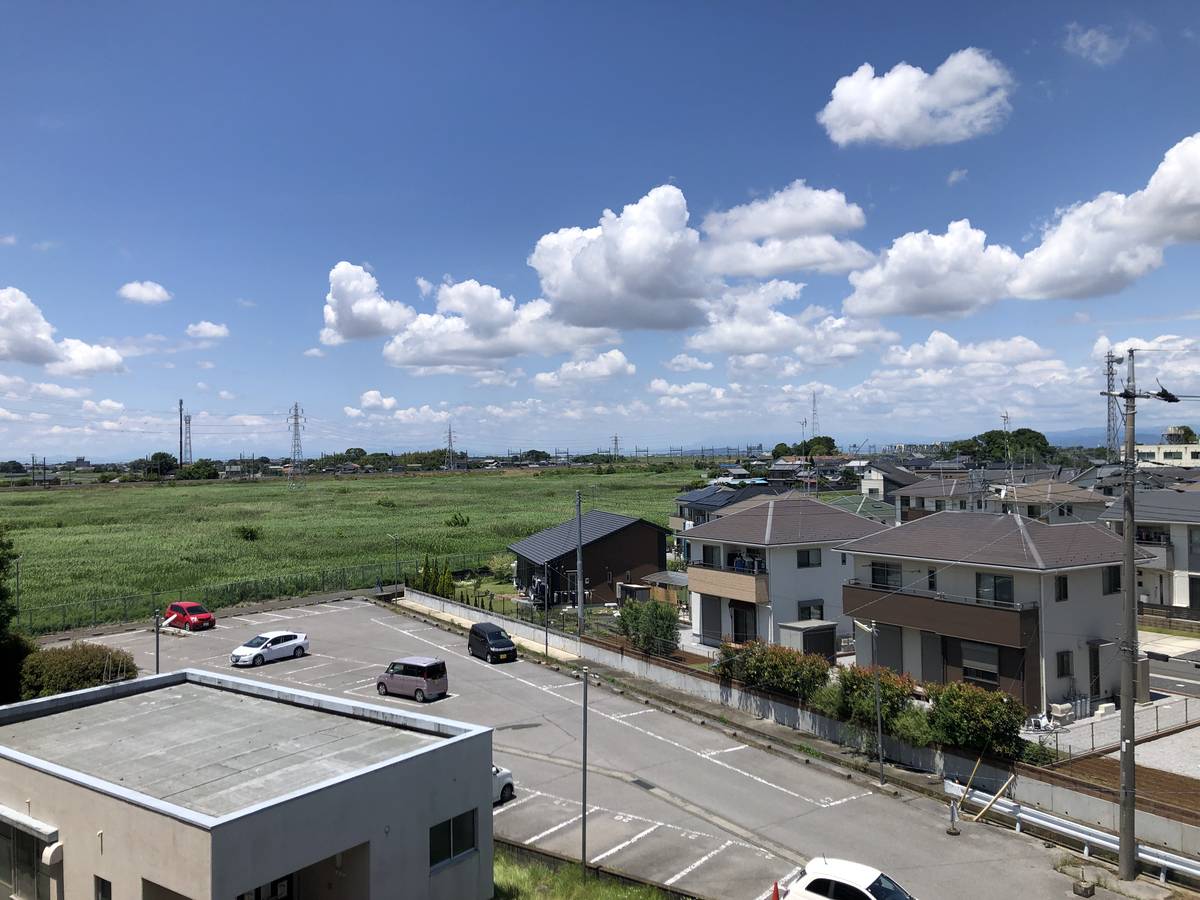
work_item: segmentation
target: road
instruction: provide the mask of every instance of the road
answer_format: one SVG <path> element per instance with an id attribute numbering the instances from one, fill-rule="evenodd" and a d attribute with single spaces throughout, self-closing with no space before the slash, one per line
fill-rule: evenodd
<path id="1" fill-rule="evenodd" d="M 1150 660 L 1150 677 L 1152 690 L 1193 697 L 1200 697 L 1200 658 L 1200 654 L 1192 653 L 1182 657 L 1173 657 L 1167 661 Z"/>
<path id="2" fill-rule="evenodd" d="M 960 837 L 946 836 L 946 807 L 927 798 L 879 794 L 870 784 L 743 745 L 734 738 L 596 686 L 589 689 L 588 859 L 708 897 L 754 900 L 768 896 L 773 880 L 788 878 L 806 858 L 820 854 L 850 858 L 882 868 L 924 900 L 1071 897 L 1070 882 L 1051 868 L 1061 851 L 1047 850 L 1037 841 L 990 826 L 966 824 Z M 518 798 L 495 811 L 495 832 L 512 840 L 578 857 L 581 843 L 580 764 L 583 688 L 578 679 L 528 661 L 491 666 L 466 656 L 465 639 L 360 599 L 223 618 L 215 631 L 161 638 L 162 668 L 228 669 L 228 651 L 259 631 L 285 628 L 310 634 L 311 656 L 240 671 L 246 676 L 320 692 L 345 695 L 493 726 L 496 762 L 514 771 Z M 375 696 L 374 677 L 393 657 L 436 654 L 448 662 L 450 696 L 423 706 L 407 699 Z M 143 630 L 92 639 L 131 651 L 143 670 L 153 671 L 153 634 Z"/>

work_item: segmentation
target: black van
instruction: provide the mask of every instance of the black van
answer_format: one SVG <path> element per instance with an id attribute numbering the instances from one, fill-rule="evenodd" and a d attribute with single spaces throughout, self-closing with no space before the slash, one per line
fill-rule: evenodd
<path id="1" fill-rule="evenodd" d="M 468 640 L 468 653 L 472 656 L 484 659 L 489 663 L 516 659 L 516 647 L 509 635 L 499 626 L 493 623 L 475 623 L 470 630 Z"/>

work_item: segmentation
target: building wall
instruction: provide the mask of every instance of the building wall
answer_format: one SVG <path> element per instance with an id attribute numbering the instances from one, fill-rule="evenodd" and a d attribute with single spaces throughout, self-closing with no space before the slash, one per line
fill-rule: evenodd
<path id="1" fill-rule="evenodd" d="M 1139 465 L 1145 465 L 1153 469 L 1155 463 L 1166 464 L 1182 467 L 1195 467 L 1200 466 L 1200 444 L 1138 444 L 1136 449 Z M 1178 458 L 1174 458 L 1173 454 L 1179 454 Z M 1122 459 L 1125 452 L 1122 448 Z"/>
<path id="2" fill-rule="evenodd" d="M 636 582 L 646 576 L 666 569 L 666 534 L 648 523 L 638 522 L 606 537 L 588 544 L 583 548 L 585 589 L 592 592 L 592 603 L 615 602 L 616 582 Z M 562 579 L 554 586 L 554 590 L 566 590 L 565 572 L 576 570 L 576 558 L 573 550 L 551 562 L 552 570 L 557 571 Z"/>
<path id="3" fill-rule="evenodd" d="M 1045 575 L 1045 602 L 1043 610 L 1043 643 L 1047 702 L 1060 702 L 1075 692 L 1088 693 L 1088 642 L 1094 640 L 1110 641 L 1115 649 L 1119 633 L 1124 595 L 1120 592 L 1106 595 L 1102 593 L 1102 576 L 1100 567 L 1067 573 L 1069 600 L 1062 602 L 1055 602 L 1054 574 Z M 1120 672 L 1114 649 L 1101 650 L 1101 697 L 1110 697 L 1119 693 Z M 1056 654 L 1061 651 L 1072 652 L 1075 678 L 1058 678 Z"/>
<path id="4" fill-rule="evenodd" d="M 804 549 L 821 548 L 821 563 L 819 567 L 801 568 L 797 566 L 797 551 L 800 547 L 780 547 L 767 550 L 768 584 L 772 624 L 769 628 L 769 641 L 778 642 L 778 623 L 798 620 L 797 602 L 818 599 L 824 600 L 823 619 L 837 622 L 838 636 L 849 636 L 854 628 L 852 619 L 842 614 L 842 585 L 853 573 L 848 554 L 844 566 L 841 561 L 843 554 L 832 550 L 839 542 L 803 545 Z"/>
<path id="5" fill-rule="evenodd" d="M 0 804 L 23 812 L 29 799 L 28 815 L 57 827 L 63 848 L 61 871 L 63 888 L 58 897 L 92 897 L 95 875 L 107 879 L 113 886 L 113 898 L 141 898 L 143 877 L 186 897 L 201 900 L 211 895 L 211 850 L 209 834 L 203 829 L 17 763 L 8 759 L 0 759 Z"/>

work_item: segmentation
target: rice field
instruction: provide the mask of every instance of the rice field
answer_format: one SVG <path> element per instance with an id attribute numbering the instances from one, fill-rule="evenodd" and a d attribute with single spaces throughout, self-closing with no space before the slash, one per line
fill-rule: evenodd
<path id="1" fill-rule="evenodd" d="M 134 484 L 40 491 L 0 492 L 0 522 L 7 524 L 20 556 L 20 605 L 25 610 L 164 591 L 186 591 L 209 585 L 350 567 L 391 566 L 393 560 L 464 554 L 487 556 L 503 550 L 508 543 L 574 515 L 574 491 L 582 490 L 585 509 L 597 507 L 666 524 L 673 496 L 699 473 L 683 469 L 661 474 L 629 471 L 603 475 L 574 471 L 479 472 L 309 480 L 303 489 L 289 489 L 283 481 L 146 485 Z M 300 593 L 282 582 L 281 593 Z M 121 617 L 111 609 L 101 618 Z"/>

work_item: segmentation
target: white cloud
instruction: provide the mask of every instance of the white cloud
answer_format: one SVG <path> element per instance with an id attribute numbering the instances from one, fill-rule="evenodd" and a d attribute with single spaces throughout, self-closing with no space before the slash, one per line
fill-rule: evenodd
<path id="1" fill-rule="evenodd" d="M 0 421 L 21 421 L 21 416 L 5 408 L 0 407 Z"/>
<path id="2" fill-rule="evenodd" d="M 172 294 L 162 285 L 153 281 L 134 281 L 123 284 L 118 290 L 117 295 L 129 302 L 151 305 L 164 303 L 172 299 Z"/>
<path id="3" fill-rule="evenodd" d="M 202 360 L 197 363 L 197 368 L 204 370 L 210 370 L 215 368 L 215 363 L 211 361 L 206 360 Z"/>
<path id="4" fill-rule="evenodd" d="M 712 239 L 723 242 L 759 240 L 765 238 L 784 238 L 835 233 L 861 228 L 865 223 L 865 215 L 859 205 L 848 202 L 844 194 L 836 189 L 823 190 L 810 187 L 800 178 L 768 197 L 722 211 L 710 213 L 703 219 L 702 230 Z"/>
<path id="5" fill-rule="evenodd" d="M 52 399 L 78 399 L 84 397 L 90 393 L 90 389 L 82 388 L 72 388 L 52 383 L 35 383 L 30 386 L 31 393 L 36 396 Z"/>
<path id="6" fill-rule="evenodd" d="M 679 353 L 664 364 L 665 367 L 677 372 L 682 372 L 706 370 L 711 370 L 715 365 L 711 362 L 705 361 L 693 356 L 683 353 Z"/>
<path id="7" fill-rule="evenodd" d="M 537 373 L 532 380 L 538 388 L 555 388 L 571 383 L 605 380 L 617 376 L 635 374 L 636 368 L 620 349 L 612 349 L 606 352 L 565 362 L 555 371 Z"/>
<path id="8" fill-rule="evenodd" d="M 629 328 L 681 328 L 701 321 L 700 302 L 713 285 L 697 261 L 700 238 L 698 232 L 688 226 L 688 209 L 683 193 L 674 185 L 657 186 L 635 203 L 626 205 L 619 214 L 605 209 L 597 226 L 590 228 L 569 227 L 541 236 L 527 261 L 537 271 L 545 297 L 555 304 L 556 316 L 575 325 L 601 327 L 617 321 Z"/>
<path id="9" fill-rule="evenodd" d="M 837 145 L 873 142 L 908 148 L 958 142 L 995 130 L 1005 121 L 1011 109 L 1008 97 L 1013 80 L 1008 70 L 984 51 L 970 47 L 950 55 L 932 74 L 906 63 L 899 63 L 883 76 L 876 76 L 873 66 L 865 63 L 851 75 L 840 78 L 833 88 L 831 100 L 816 117 Z"/>
<path id="10" fill-rule="evenodd" d="M 421 276 L 417 276 L 415 280 L 419 292 L 422 297 L 428 297 L 432 292 L 434 287 L 433 283 Z"/>
<path id="11" fill-rule="evenodd" d="M 236 399 L 236 394 L 230 391 L 222 389 L 218 392 L 218 396 L 220 400 L 230 401 Z"/>
<path id="12" fill-rule="evenodd" d="M 1124 55 L 1130 44 L 1130 35 L 1115 35 L 1110 27 L 1104 26 L 1085 28 L 1078 23 L 1072 21 L 1067 27 L 1063 48 L 1068 52 L 1097 66 L 1103 67 L 1113 64 Z"/>
<path id="13" fill-rule="evenodd" d="M 968 175 L 968 170 L 964 168 L 959 168 L 951 171 L 947 177 L 947 185 L 952 186 L 966 179 Z"/>
<path id="14" fill-rule="evenodd" d="M 82 409 L 85 414 L 94 415 L 114 415 L 123 412 L 125 408 L 124 404 L 111 399 L 103 399 L 98 402 L 89 400 L 85 400 L 82 405 Z"/>
<path id="15" fill-rule="evenodd" d="M 34 242 L 31 246 L 36 252 L 47 252 L 59 246 L 58 241 L 46 240 Z"/>
<path id="16" fill-rule="evenodd" d="M 89 344 L 73 337 L 54 341 L 55 329 L 45 318 L 41 311 L 25 293 L 14 287 L 0 289 L 0 361 L 20 362 L 43 366 L 50 374 L 81 377 L 106 372 L 124 371 L 123 359 L 120 353 L 111 346 Z"/>
<path id="17" fill-rule="evenodd" d="M 195 388 L 200 391 L 209 391 L 209 385 L 203 381 L 199 381 L 195 383 Z"/>
<path id="18" fill-rule="evenodd" d="M 349 406 L 344 406 L 343 409 L 345 416 L 352 418 L 359 418 L 364 415 L 363 410 Z"/>
<path id="19" fill-rule="evenodd" d="M 395 397 L 385 396 L 378 390 L 369 390 L 362 393 L 360 397 L 360 406 L 365 409 L 378 409 L 391 410 L 396 406 L 397 402 Z"/>
<path id="20" fill-rule="evenodd" d="M 229 337 L 229 330 L 227 325 L 215 323 L 205 320 L 199 322 L 190 324 L 186 327 L 186 334 L 190 337 L 204 339 L 214 339 Z"/>
<path id="21" fill-rule="evenodd" d="M 896 345 L 889 348 L 884 357 L 885 363 L 906 368 L 963 365 L 978 363 L 1000 363 L 1008 365 L 1047 359 L 1051 356 L 1051 352 L 1030 339 L 1022 336 L 964 344 L 942 331 L 934 329 L 924 342 L 912 344 L 906 347 Z"/>
<path id="22" fill-rule="evenodd" d="M 803 270 L 809 270 L 824 273 L 843 273 L 869 266 L 874 260 L 872 254 L 856 242 L 843 240 L 827 234 L 796 237 L 782 240 L 772 238 L 760 242 L 746 241 L 706 244 L 704 262 L 711 271 L 732 276 L 751 276 L 760 278 Z"/>
<path id="23" fill-rule="evenodd" d="M 311 347 L 302 352 L 304 356 L 312 358 L 323 358 L 326 354 L 320 347 Z"/>
<path id="24" fill-rule="evenodd" d="M 447 410 L 435 409 L 426 404 L 419 407 L 412 407 L 394 410 L 392 418 L 405 424 L 423 424 L 433 422 L 441 423 L 450 419 L 451 413 Z"/>
<path id="25" fill-rule="evenodd" d="M 0 246 L 14 246 L 17 242 L 17 238 L 15 234 L 0 234 Z"/>
<path id="26" fill-rule="evenodd" d="M 254 308 L 258 305 L 254 300 L 245 298 L 238 298 L 235 302 L 240 306 L 244 308 Z"/>
<path id="27" fill-rule="evenodd" d="M 320 334 L 320 342 L 326 345 L 336 345 L 350 339 L 374 337 L 396 334 L 415 317 L 415 310 L 402 303 L 385 299 L 380 292 L 377 279 L 361 266 L 340 260 L 331 270 L 329 276 L 330 287 L 323 312 L 325 325 Z"/>
<path id="28" fill-rule="evenodd" d="M 943 236 L 924 231 L 902 235 L 882 255 L 879 262 L 869 269 L 849 274 L 854 291 L 844 302 L 844 310 L 852 315 L 877 316 L 893 314 L 924 315 L 963 315 L 981 308 L 1006 294 L 1007 284 L 1019 265 L 1020 257 L 1006 245 L 986 245 L 986 234 L 963 219 L 951 223 Z"/>

